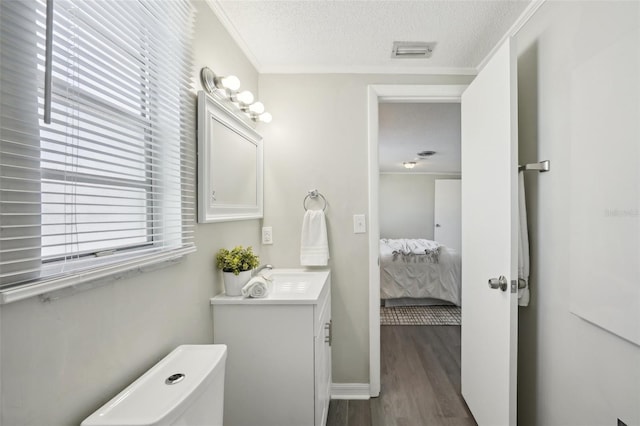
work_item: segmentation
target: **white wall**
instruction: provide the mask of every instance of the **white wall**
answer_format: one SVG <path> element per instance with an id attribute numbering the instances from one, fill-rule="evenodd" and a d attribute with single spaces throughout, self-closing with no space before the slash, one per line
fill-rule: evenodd
<path id="1" fill-rule="evenodd" d="M 252 245 L 259 252 L 259 220 L 221 224 L 206 224 L 195 226 L 195 241 L 199 251 L 186 257 L 182 263 L 152 272 L 141 274 L 45 303 L 34 298 L 2 306 L 0 313 L 0 357 L 2 376 L 0 384 L 2 425 L 76 425 L 179 344 L 212 342 L 212 325 L 209 298 L 222 290 L 221 277 L 214 267 L 213 257 L 218 248 L 239 245 Z M 233 73 L 239 76 L 244 88 L 257 92 L 258 75 L 203 1 L 197 1 L 196 42 L 194 46 L 194 89 L 200 89 L 199 70 L 204 64 L 221 74 Z"/>
<path id="2" fill-rule="evenodd" d="M 333 381 L 337 383 L 368 383 L 369 370 L 368 301 L 368 234 L 353 234 L 353 214 L 366 214 L 368 209 L 368 193 L 367 86 L 371 84 L 403 83 L 466 84 L 471 78 L 463 76 L 307 75 L 284 75 L 268 74 L 260 76 L 260 97 L 274 117 L 273 122 L 263 128 L 265 159 L 265 225 L 273 227 L 274 245 L 263 247 L 262 251 L 276 267 L 299 265 L 300 230 L 303 214 L 302 202 L 308 190 L 317 188 L 328 200 L 327 216 L 332 274 L 332 305 L 334 338 L 332 347 L 333 361 Z"/>
<path id="3" fill-rule="evenodd" d="M 434 213 L 435 179 L 454 179 L 458 177 L 451 175 L 417 174 L 404 173 L 400 174 L 391 174 L 381 173 L 379 183 L 379 210 L 380 232 L 381 238 L 413 238 L 434 239 Z"/>
<path id="4" fill-rule="evenodd" d="M 577 120 L 573 108 L 577 99 L 594 101 L 589 91 L 577 91 L 573 80 L 576 70 L 635 30 L 635 48 L 627 51 L 627 55 L 640 55 L 640 39 L 637 35 L 640 22 L 640 2 L 563 2 L 547 1 L 517 36 L 519 50 L 520 162 L 551 159 L 551 171 L 540 175 L 527 175 L 527 197 L 529 216 L 532 266 L 531 271 L 532 302 L 528 308 L 520 308 L 519 383 L 519 425 L 568 426 L 615 425 L 618 417 L 629 425 L 640 425 L 640 347 L 570 313 L 570 295 L 571 222 L 587 212 L 573 211 L 570 207 L 572 192 L 581 179 L 572 172 L 577 168 L 575 151 L 585 141 L 572 139 L 576 129 L 594 126 L 614 126 L 611 122 L 588 122 Z M 611 109 L 612 115 L 632 120 L 625 126 L 636 126 L 640 117 L 631 117 L 614 102 L 601 107 Z M 621 169 L 607 177 L 595 162 L 587 171 L 602 180 L 615 180 L 627 172 Z M 636 69 L 635 79 L 624 82 L 639 103 L 640 91 Z M 607 151 L 611 141 L 601 140 L 599 156 L 603 161 L 611 161 Z M 630 181 L 629 201 L 637 203 L 639 181 Z M 627 155 L 637 155 L 638 142 L 637 138 L 628 142 Z M 606 87 L 613 76 L 603 74 L 602 83 Z M 585 264 L 582 268 L 599 268 L 599 264 Z M 582 192 L 596 189 L 583 183 Z M 609 248 L 602 246 L 603 257 Z"/>

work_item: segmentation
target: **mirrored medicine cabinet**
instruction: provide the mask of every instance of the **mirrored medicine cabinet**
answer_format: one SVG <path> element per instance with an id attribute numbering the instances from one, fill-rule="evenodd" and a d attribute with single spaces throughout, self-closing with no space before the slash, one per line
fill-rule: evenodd
<path id="1" fill-rule="evenodd" d="M 263 218 L 263 138 L 245 121 L 218 99 L 203 91 L 198 91 L 198 221 L 202 223 L 219 222 Z"/>

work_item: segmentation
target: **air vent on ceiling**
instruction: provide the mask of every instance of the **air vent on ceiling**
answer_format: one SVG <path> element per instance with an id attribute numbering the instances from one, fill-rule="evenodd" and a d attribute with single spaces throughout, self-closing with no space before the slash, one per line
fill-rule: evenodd
<path id="1" fill-rule="evenodd" d="M 393 58 L 430 58 L 432 54 L 436 44 L 435 42 L 412 42 L 394 41 L 391 56 Z"/>

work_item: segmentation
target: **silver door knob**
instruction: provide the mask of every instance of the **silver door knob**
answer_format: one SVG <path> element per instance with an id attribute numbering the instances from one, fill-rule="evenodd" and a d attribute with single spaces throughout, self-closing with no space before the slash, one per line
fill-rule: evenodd
<path id="1" fill-rule="evenodd" d="M 508 284 L 507 280 L 505 276 L 501 276 L 498 278 L 492 278 L 488 280 L 488 284 L 491 289 L 499 289 L 503 291 L 507 291 Z"/>

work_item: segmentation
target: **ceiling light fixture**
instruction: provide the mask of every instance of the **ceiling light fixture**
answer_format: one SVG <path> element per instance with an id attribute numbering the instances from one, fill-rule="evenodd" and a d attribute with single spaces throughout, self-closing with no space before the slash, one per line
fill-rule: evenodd
<path id="1" fill-rule="evenodd" d="M 223 97 L 233 106 L 246 114 L 252 121 L 268 123 L 272 121 L 272 115 L 266 112 L 263 104 L 255 99 L 253 94 L 247 90 L 239 92 L 240 86 L 240 80 L 235 76 L 217 76 L 212 70 L 207 67 L 203 67 L 200 72 L 201 82 L 203 87 L 208 93 Z"/>
<path id="2" fill-rule="evenodd" d="M 417 156 L 422 159 L 428 158 L 436 154 L 436 151 L 426 150 L 417 153 Z"/>
<path id="3" fill-rule="evenodd" d="M 412 161 L 408 162 L 403 162 L 403 166 L 407 169 L 411 169 L 415 167 L 417 163 L 415 161 Z"/>
<path id="4" fill-rule="evenodd" d="M 391 58 L 430 58 L 435 48 L 436 42 L 418 42 L 396 41 L 393 44 Z"/>

